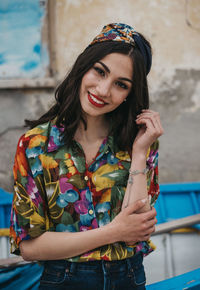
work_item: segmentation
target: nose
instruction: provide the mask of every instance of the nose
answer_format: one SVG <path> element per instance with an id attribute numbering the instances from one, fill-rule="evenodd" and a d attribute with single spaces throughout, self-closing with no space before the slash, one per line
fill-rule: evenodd
<path id="1" fill-rule="evenodd" d="M 96 90 L 97 88 L 97 92 L 99 96 L 105 98 L 110 97 L 111 91 L 111 82 L 107 79 L 103 79 L 105 80 L 101 80 L 98 84 Z"/>

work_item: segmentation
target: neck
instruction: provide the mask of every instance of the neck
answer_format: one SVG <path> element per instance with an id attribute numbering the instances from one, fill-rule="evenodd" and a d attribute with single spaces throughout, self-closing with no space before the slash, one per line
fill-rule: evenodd
<path id="1" fill-rule="evenodd" d="M 85 130 L 83 122 L 80 123 L 78 128 L 75 134 L 75 139 L 78 141 L 86 141 L 91 142 L 95 140 L 99 140 L 104 138 L 108 135 L 109 129 L 109 125 L 103 117 L 93 117 L 87 116 L 86 123 L 87 121 L 87 129 Z"/>

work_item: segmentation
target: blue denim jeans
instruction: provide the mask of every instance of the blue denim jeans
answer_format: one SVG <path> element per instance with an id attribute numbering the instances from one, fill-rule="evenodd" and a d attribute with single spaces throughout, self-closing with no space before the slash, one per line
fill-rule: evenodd
<path id="1" fill-rule="evenodd" d="M 70 262 L 64 260 L 52 261 L 46 261 L 44 265 L 44 270 L 40 280 L 40 290 L 47 289 L 51 290 L 55 289 L 94 290 L 124 290 L 134 289 L 141 290 L 146 289 L 145 286 L 146 279 L 143 264 L 143 259 L 142 254 L 138 254 L 134 256 L 134 257 L 119 261 L 93 261 L 80 263 Z"/>

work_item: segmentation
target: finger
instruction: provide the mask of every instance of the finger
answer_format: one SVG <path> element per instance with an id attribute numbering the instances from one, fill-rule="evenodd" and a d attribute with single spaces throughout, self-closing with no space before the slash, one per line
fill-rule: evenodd
<path id="1" fill-rule="evenodd" d="M 155 130 L 154 135 L 155 133 L 158 137 L 162 135 L 163 131 L 163 130 L 159 121 L 155 116 L 148 114 L 150 115 L 145 115 L 136 120 L 136 122 L 137 124 L 144 123 L 146 119 L 147 120 L 151 121 L 151 123 L 146 123 L 149 124 L 149 129 L 153 129 L 154 128 Z M 152 126 L 150 126 L 151 125 L 152 123 Z"/>
<path id="2" fill-rule="evenodd" d="M 147 117 L 150 118 L 156 119 L 156 120 L 160 121 L 160 117 L 159 113 L 155 112 L 157 113 L 153 113 L 147 112 L 145 113 L 141 113 L 141 114 L 137 116 L 136 120 Z"/>
<path id="3" fill-rule="evenodd" d="M 163 129 L 161 125 L 160 118 L 159 116 L 153 115 L 152 116 L 152 122 L 154 126 L 157 131 L 157 132 L 160 137 L 163 133 Z"/>
<path id="4" fill-rule="evenodd" d="M 152 124 L 155 129 L 154 121 L 153 123 L 153 117 L 150 115 L 143 115 L 139 117 L 136 121 L 137 124 L 141 124 L 145 123 L 146 119 L 147 120 L 151 121 Z"/>
<path id="5" fill-rule="evenodd" d="M 155 218 L 157 213 L 156 212 L 155 208 L 152 208 L 152 209 L 144 213 L 144 220 L 145 218 L 147 222 L 148 221 L 151 220 Z"/>
<path id="6" fill-rule="evenodd" d="M 161 124 L 160 115 L 158 112 L 153 112 L 152 114 L 153 118 L 157 125 L 157 128 L 159 128 L 159 130 L 161 133 L 162 135 L 163 133 L 163 128 Z"/>
<path id="7" fill-rule="evenodd" d="M 160 132 L 161 132 L 161 136 L 164 132 L 163 128 L 161 124 L 160 115 L 159 113 L 148 109 L 149 110 L 142 110 L 142 112 L 139 116 L 138 114 L 139 117 L 152 116 L 153 119 L 154 117 L 155 122 L 156 122 Z"/>
<path id="8" fill-rule="evenodd" d="M 159 114 L 159 113 L 150 109 L 144 109 L 140 112 L 145 113 L 150 113 L 155 114 Z"/>
<path id="9" fill-rule="evenodd" d="M 157 118 L 156 120 L 158 127 L 160 131 L 160 135 L 163 135 L 164 131 L 164 130 L 161 123 L 160 118 Z"/>
<path id="10" fill-rule="evenodd" d="M 136 120 L 136 124 L 138 125 L 145 124 L 146 128 L 150 130 L 152 130 L 150 131 L 154 134 L 156 130 L 156 128 L 155 128 L 153 123 L 151 119 L 149 118 L 143 118 Z"/>
<path id="11" fill-rule="evenodd" d="M 142 110 L 140 114 L 138 115 L 147 114 L 156 114 L 154 115 L 158 114 L 159 114 L 159 113 L 149 109 L 145 109 L 147 110 Z"/>
<path id="12" fill-rule="evenodd" d="M 151 235 L 145 235 L 142 240 L 143 241 L 148 241 L 150 239 Z"/>
<path id="13" fill-rule="evenodd" d="M 146 228 L 149 229 L 155 226 L 157 222 L 157 220 L 155 217 L 152 219 L 147 221 L 146 224 Z"/>
<path id="14" fill-rule="evenodd" d="M 144 236 L 144 237 L 151 236 L 155 231 L 155 226 L 153 226 L 147 230 Z"/>
<path id="15" fill-rule="evenodd" d="M 160 114 L 158 112 L 150 111 L 152 110 L 147 110 L 145 111 L 144 111 L 138 115 L 137 114 L 137 118 L 139 117 L 146 116 L 150 116 L 148 115 L 155 117 L 155 118 L 159 118 L 160 120 Z"/>
<path id="16" fill-rule="evenodd" d="M 127 206 L 124 210 L 124 212 L 125 210 L 127 214 L 133 214 L 133 213 L 138 211 L 140 209 L 146 204 L 147 200 L 147 198 L 139 200 L 138 200 L 135 202 Z"/>

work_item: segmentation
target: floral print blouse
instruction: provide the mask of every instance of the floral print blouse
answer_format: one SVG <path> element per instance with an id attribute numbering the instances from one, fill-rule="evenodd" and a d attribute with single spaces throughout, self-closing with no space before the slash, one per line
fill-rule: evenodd
<path id="1" fill-rule="evenodd" d="M 131 159 L 127 151 L 120 151 L 117 147 L 112 136 L 108 136 L 103 142 L 92 164 L 87 165 L 82 147 L 78 142 L 74 141 L 72 148 L 67 149 L 62 137 L 63 128 L 57 127 L 52 121 L 38 126 L 30 130 L 20 138 L 17 148 L 13 170 L 15 183 L 14 190 L 14 195 L 11 216 L 10 238 L 11 246 L 11 253 L 20 254 L 19 247 L 19 243 L 23 240 L 34 238 L 42 234 L 46 231 L 65 232 L 74 232 L 91 230 L 105 225 L 113 220 L 120 211 L 126 188 Z M 120 242 L 103 246 L 67 260 L 78 262 L 93 260 L 119 260 L 133 256 L 136 252 L 141 251 L 146 255 L 154 249 L 154 245 L 149 241 L 147 242 L 140 242 L 132 246 L 127 246 L 124 242 Z M 147 181 L 148 191 L 151 205 L 153 205 L 157 198 L 159 193 L 158 176 L 158 141 L 151 146 L 147 155 Z"/>

